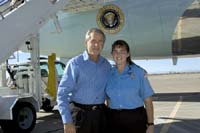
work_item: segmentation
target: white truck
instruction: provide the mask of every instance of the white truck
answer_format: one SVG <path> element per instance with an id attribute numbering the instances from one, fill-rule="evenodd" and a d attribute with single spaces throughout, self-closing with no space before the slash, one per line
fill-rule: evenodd
<path id="1" fill-rule="evenodd" d="M 13 90 L 17 88 L 19 89 L 19 92 L 24 93 L 29 93 L 31 92 L 33 87 L 31 83 L 33 82 L 33 69 L 31 65 L 30 59 L 28 59 L 29 61 L 21 63 L 15 64 L 7 64 L 6 66 L 9 77 L 7 81 L 7 86 L 9 86 Z M 48 81 L 49 83 L 48 78 L 49 73 L 48 58 L 44 57 L 40 57 L 40 61 L 41 79 L 41 92 L 42 102 L 41 109 L 42 109 L 47 112 L 51 112 L 56 104 L 55 100 L 51 94 L 48 94 Z M 56 83 L 57 81 L 56 86 L 58 85 L 62 77 L 64 71 L 65 65 L 65 64 L 60 61 L 56 60 L 54 62 L 55 65 Z"/>
<path id="2" fill-rule="evenodd" d="M 9 79 L 6 86 L 0 88 L 0 106 L 1 104 L 0 113 L 0 125 L 4 132 L 29 132 L 34 128 L 36 120 L 36 114 L 41 108 L 47 112 L 52 111 L 52 110 L 56 104 L 55 97 L 48 93 L 49 82 L 53 82 L 48 78 L 51 72 L 49 69 L 49 63 L 47 58 L 40 58 L 39 63 L 39 67 L 35 68 L 33 66 L 33 61 L 29 61 L 24 63 L 16 64 L 11 64 L 9 65 L 5 62 L 7 71 L 9 74 Z M 65 66 L 62 62 L 53 60 L 54 64 L 53 68 L 54 68 L 55 73 L 54 91 L 56 91 L 56 87 L 60 80 L 62 76 Z M 40 71 L 37 76 L 35 69 Z M 36 87 L 38 83 L 39 88 Z"/>

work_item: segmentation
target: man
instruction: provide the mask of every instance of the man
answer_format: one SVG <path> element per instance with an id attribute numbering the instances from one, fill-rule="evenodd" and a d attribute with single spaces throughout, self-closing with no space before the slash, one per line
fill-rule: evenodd
<path id="1" fill-rule="evenodd" d="M 108 73 L 111 67 L 108 61 L 100 55 L 101 52 L 104 46 L 105 40 L 106 39 L 105 35 L 101 30 L 96 28 L 92 28 L 86 33 L 85 42 L 86 50 L 81 54 L 69 60 L 66 66 L 64 74 L 58 88 L 57 97 L 58 108 L 62 118 L 64 126 L 64 133 L 101 133 L 105 132 L 105 107 L 104 103 L 105 99 L 105 86 L 107 81 Z M 70 97 L 71 105 L 69 102 L 69 93 Z M 73 108 L 70 110 L 70 104 Z"/>

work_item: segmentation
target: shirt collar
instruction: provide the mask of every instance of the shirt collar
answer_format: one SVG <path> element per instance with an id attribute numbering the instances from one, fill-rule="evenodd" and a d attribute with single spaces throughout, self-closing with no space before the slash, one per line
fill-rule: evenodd
<path id="1" fill-rule="evenodd" d="M 87 50 L 86 49 L 83 53 L 83 60 L 86 61 L 90 60 L 91 61 L 88 54 Z M 103 57 L 100 55 L 99 57 L 98 64 L 103 62 Z"/>
<path id="2" fill-rule="evenodd" d="M 129 72 L 130 71 L 130 67 L 127 63 L 122 73 L 120 74 L 125 74 Z M 115 65 L 114 70 L 115 71 L 113 72 L 118 73 L 117 67 Z"/>
<path id="3" fill-rule="evenodd" d="M 125 68 L 123 72 L 123 73 L 127 73 L 130 69 L 130 67 L 127 63 L 125 67 Z"/>
<path id="4" fill-rule="evenodd" d="M 85 61 L 89 60 L 89 56 L 86 50 L 83 52 L 83 57 L 84 61 Z"/>

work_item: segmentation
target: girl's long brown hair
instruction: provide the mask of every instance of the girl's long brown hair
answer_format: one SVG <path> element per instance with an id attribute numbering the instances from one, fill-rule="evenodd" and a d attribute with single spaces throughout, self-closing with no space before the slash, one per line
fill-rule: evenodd
<path id="1" fill-rule="evenodd" d="M 115 41 L 112 45 L 112 53 L 114 49 L 114 48 L 118 47 L 116 46 L 125 47 L 126 51 L 129 53 L 129 57 L 127 57 L 127 61 L 129 65 L 133 64 L 132 60 L 131 59 L 130 49 L 128 43 L 126 41 L 122 40 L 119 40 Z"/>

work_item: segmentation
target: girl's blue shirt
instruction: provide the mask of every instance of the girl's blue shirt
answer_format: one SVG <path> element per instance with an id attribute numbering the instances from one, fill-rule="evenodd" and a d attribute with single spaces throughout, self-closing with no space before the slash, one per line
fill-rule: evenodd
<path id="1" fill-rule="evenodd" d="M 114 65 L 109 74 L 109 79 L 106 86 L 106 93 L 108 98 L 109 106 L 110 108 L 115 109 L 134 109 L 138 107 L 144 106 L 144 100 L 148 97 L 152 96 L 154 93 L 154 92 L 147 78 L 147 74 L 145 70 L 137 65 L 135 64 L 131 64 L 133 65 L 127 65 L 122 73 L 119 73 L 116 67 Z"/>

